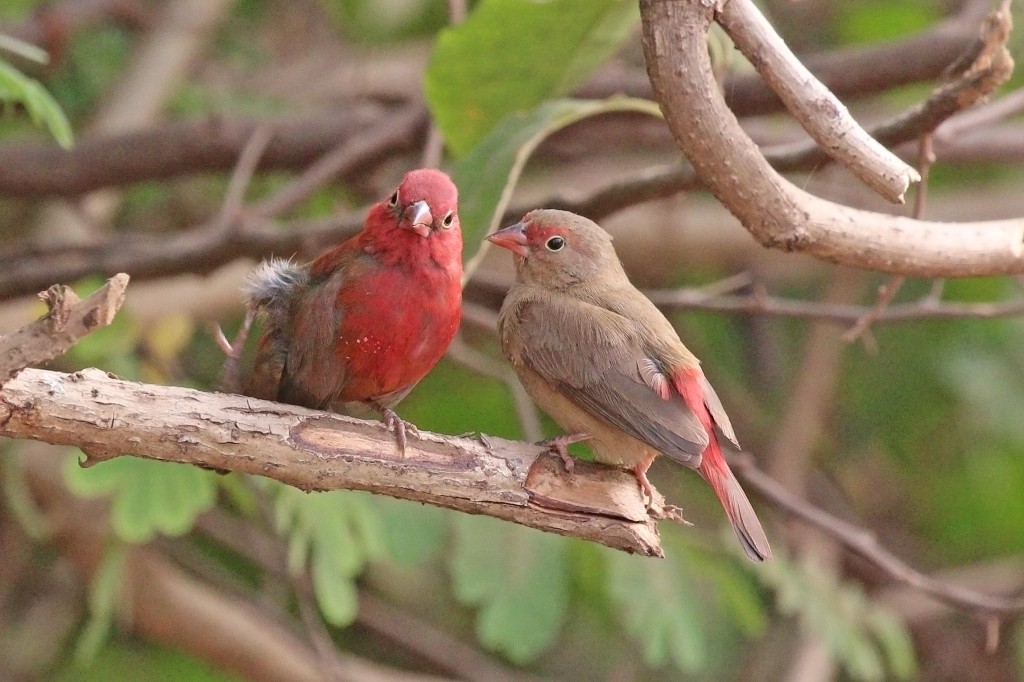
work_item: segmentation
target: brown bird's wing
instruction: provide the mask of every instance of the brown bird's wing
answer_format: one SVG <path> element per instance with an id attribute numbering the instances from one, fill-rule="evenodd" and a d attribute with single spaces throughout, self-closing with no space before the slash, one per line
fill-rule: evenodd
<path id="1" fill-rule="evenodd" d="M 691 467 L 699 466 L 702 454 L 709 441 L 708 434 L 698 419 L 675 393 L 664 399 L 643 379 L 642 370 L 651 360 L 645 352 L 638 332 L 631 321 L 618 314 L 585 302 L 534 299 L 525 303 L 512 314 L 515 318 L 514 340 L 505 342 L 510 355 L 529 366 L 575 403 L 603 421 L 643 441 L 677 461 Z"/>

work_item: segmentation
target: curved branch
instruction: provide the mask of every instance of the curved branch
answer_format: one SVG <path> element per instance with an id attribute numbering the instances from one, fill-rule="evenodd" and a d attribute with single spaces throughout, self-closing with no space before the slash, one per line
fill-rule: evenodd
<path id="1" fill-rule="evenodd" d="M 769 85 L 775 90 L 799 123 L 824 150 L 870 187 L 890 201 L 903 203 L 905 193 L 911 183 L 921 181 L 918 173 L 864 131 L 841 102 L 798 61 L 761 13 L 749 0 L 727 0 L 719 13 L 718 20 Z"/>
<path id="2" fill-rule="evenodd" d="M 1024 219 L 965 223 L 930 222 L 860 210 L 826 201 L 797 188 L 774 171 L 742 129 L 717 92 L 706 48 L 706 34 L 714 15 L 712 9 L 697 1 L 675 2 L 642 0 L 643 45 L 651 80 L 673 135 L 705 184 L 763 245 L 810 254 L 820 259 L 852 267 L 925 277 L 956 277 L 1024 272 Z"/>

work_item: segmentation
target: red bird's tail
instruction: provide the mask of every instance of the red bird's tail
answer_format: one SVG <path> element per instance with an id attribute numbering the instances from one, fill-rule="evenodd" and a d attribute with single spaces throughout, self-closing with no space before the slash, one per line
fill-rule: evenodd
<path id="1" fill-rule="evenodd" d="M 713 433 L 709 445 L 703 454 L 703 459 L 698 471 L 711 486 L 717 495 L 740 542 L 748 558 L 753 561 L 758 562 L 772 558 L 772 553 L 765 533 L 746 495 L 725 461 L 716 438 Z"/>

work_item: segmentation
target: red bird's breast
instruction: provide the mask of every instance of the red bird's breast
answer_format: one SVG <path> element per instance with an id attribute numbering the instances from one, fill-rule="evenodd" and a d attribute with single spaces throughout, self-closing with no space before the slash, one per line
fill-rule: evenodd
<path id="1" fill-rule="evenodd" d="M 346 366 L 348 379 L 338 398 L 344 401 L 370 400 L 411 387 L 421 380 L 442 357 L 457 331 L 461 317 L 461 284 L 459 274 L 436 268 L 407 272 L 400 268 L 386 268 L 366 275 L 358 281 L 347 283 L 338 293 L 338 304 L 344 312 L 336 351 L 338 360 Z"/>

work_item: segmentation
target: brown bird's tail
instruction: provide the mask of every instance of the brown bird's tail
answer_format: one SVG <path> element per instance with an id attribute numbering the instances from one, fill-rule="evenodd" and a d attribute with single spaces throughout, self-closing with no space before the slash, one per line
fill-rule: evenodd
<path id="1" fill-rule="evenodd" d="M 758 562 L 772 558 L 772 553 L 765 533 L 746 495 L 725 461 L 716 438 L 712 433 L 711 441 L 703 454 L 702 462 L 698 470 L 715 491 L 748 558 L 753 561 Z"/>

